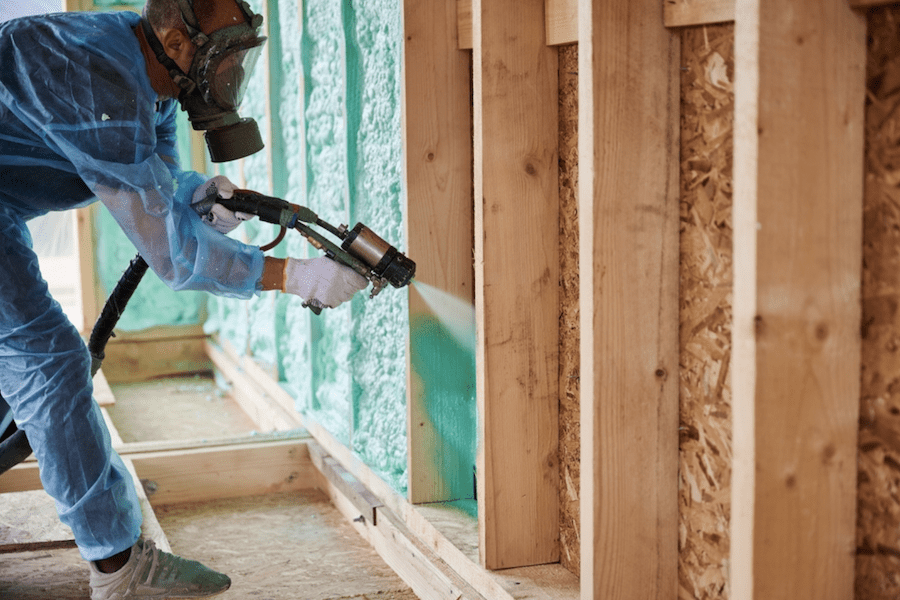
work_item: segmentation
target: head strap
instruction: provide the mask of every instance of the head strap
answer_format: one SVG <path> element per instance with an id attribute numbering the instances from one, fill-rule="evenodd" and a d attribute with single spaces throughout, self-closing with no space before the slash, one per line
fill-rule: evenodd
<path id="1" fill-rule="evenodd" d="M 192 93 L 197 86 L 195 82 L 189 78 L 177 64 L 166 54 L 161 42 L 158 38 L 149 22 L 146 18 L 141 18 L 141 25 L 147 40 L 159 63 L 168 70 L 169 75 L 178 86 L 187 93 Z"/>

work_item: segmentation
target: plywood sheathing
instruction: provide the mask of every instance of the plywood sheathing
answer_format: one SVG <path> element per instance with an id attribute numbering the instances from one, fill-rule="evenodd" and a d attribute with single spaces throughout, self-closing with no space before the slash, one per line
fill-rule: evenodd
<path id="1" fill-rule="evenodd" d="M 233 580 L 229 595 L 236 598 L 265 598 L 271 600 L 417 600 L 417 596 L 357 533 L 320 490 L 307 490 L 301 493 L 277 494 L 209 502 L 157 507 L 156 513 L 170 540 L 174 552 L 181 553 L 228 574 Z"/>
<path id="2" fill-rule="evenodd" d="M 858 483 L 856 594 L 858 600 L 894 599 L 900 595 L 900 350 L 900 196 L 900 29 L 900 8 L 892 7 L 870 11 L 868 29 L 865 186 L 864 205 L 862 305 L 862 350 Z"/>
<path id="3" fill-rule="evenodd" d="M 730 24 L 685 29 L 682 34 L 681 93 L 680 324 L 679 600 L 726 599 L 728 572 L 731 460 L 731 402 L 729 368 L 731 349 L 732 309 L 732 175 L 734 92 L 734 26 Z"/>
<path id="4" fill-rule="evenodd" d="M 115 383 L 110 386 L 117 402 L 108 408 L 109 413 L 126 442 L 194 439 L 204 437 L 220 437 L 245 435 L 256 429 L 252 420 L 243 412 L 230 393 L 219 386 L 210 374 L 163 378 L 133 383 Z"/>
<path id="5" fill-rule="evenodd" d="M 0 562 L 0 598 L 20 600 L 87 600 L 90 596 L 89 582 L 90 570 L 87 562 L 82 559 L 77 548 L 70 549 L 42 550 L 5 555 Z"/>
<path id="6" fill-rule="evenodd" d="M 579 511 L 580 455 L 579 351 L 580 339 L 579 318 L 578 231 L 577 195 L 578 177 L 578 45 L 559 47 L 559 144 L 560 258 L 560 341 L 559 345 L 560 367 L 559 445 L 560 468 L 560 563 L 577 575 L 580 570 L 580 520 Z"/>

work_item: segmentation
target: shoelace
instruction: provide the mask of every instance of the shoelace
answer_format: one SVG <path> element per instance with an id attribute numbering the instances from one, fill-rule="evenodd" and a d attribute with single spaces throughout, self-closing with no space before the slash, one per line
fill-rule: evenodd
<path id="1" fill-rule="evenodd" d="M 132 575 L 131 581 L 129 582 L 128 589 L 132 589 L 139 572 L 142 564 L 149 558 L 151 563 L 149 572 L 143 584 L 149 586 L 158 566 L 158 557 L 159 553 L 156 549 L 154 540 L 144 539 L 143 546 Z"/>

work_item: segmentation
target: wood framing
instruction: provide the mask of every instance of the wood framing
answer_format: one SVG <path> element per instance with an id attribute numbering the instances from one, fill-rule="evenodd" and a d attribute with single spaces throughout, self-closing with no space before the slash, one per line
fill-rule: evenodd
<path id="1" fill-rule="evenodd" d="M 559 45 L 577 42 L 578 23 L 578 0 L 545 0 L 545 26 L 546 44 L 551 45 Z"/>
<path id="2" fill-rule="evenodd" d="M 94 224 L 95 214 L 98 209 L 96 203 L 76 210 L 76 235 L 80 275 L 80 287 L 82 310 L 82 321 L 80 325 L 82 334 L 89 334 L 100 314 L 102 304 L 99 280 L 96 276 L 95 261 L 96 238 Z"/>
<path id="3" fill-rule="evenodd" d="M 579 156 L 587 158 L 579 166 L 581 331 L 581 440 L 582 598 L 624 599 L 639 598 L 667 599 L 677 597 L 678 317 L 678 225 L 679 37 L 663 27 L 662 6 L 657 0 L 593 2 L 580 2 L 579 61 Z"/>
<path id="4" fill-rule="evenodd" d="M 211 364 L 204 347 L 207 336 L 202 329 L 202 325 L 186 325 L 184 326 L 162 326 L 136 332 L 119 332 L 106 346 L 103 370 L 109 382 L 113 383 L 144 380 L 156 377 L 187 373 L 209 371 Z"/>
<path id="5" fill-rule="evenodd" d="M 733 21 L 735 17 L 735 0 L 662 0 L 664 4 L 664 19 L 666 27 L 679 27 Z"/>
<path id="6" fill-rule="evenodd" d="M 373 545 L 382 557 L 414 587 L 421 571 L 428 564 L 433 565 L 435 581 L 451 581 L 461 590 L 468 590 L 489 600 L 511 600 L 525 596 L 538 599 L 575 600 L 578 596 L 577 578 L 557 564 L 491 573 L 480 565 L 478 554 L 471 555 L 452 541 L 414 506 L 392 488 L 310 415 L 305 413 L 294 415 L 321 448 L 310 446 L 312 464 L 332 483 L 323 488 L 350 521 L 375 509 L 378 515 L 385 514 L 392 515 L 387 523 L 374 516 L 363 524 L 354 525 Z M 254 406 L 277 405 L 280 412 L 293 404 L 294 399 L 248 357 L 240 357 L 224 343 L 221 352 L 214 356 L 214 362 L 232 377 L 232 383 Z M 194 445 L 126 444 L 126 454 L 149 451 L 172 452 L 192 447 L 212 448 L 232 445 L 243 440 L 198 440 Z M 261 442 L 276 442 L 280 436 L 300 435 L 286 432 L 269 439 L 266 435 L 253 437 Z M 473 540 L 478 540 L 477 522 L 471 522 Z M 373 524 L 379 528 L 377 533 L 368 532 Z M 398 565 L 398 561 L 411 561 L 412 565 Z M 344 479 L 343 483 L 334 480 L 335 474 Z M 423 598 L 442 597 L 425 594 Z M 446 566 L 458 575 L 445 571 Z"/>
<path id="7" fill-rule="evenodd" d="M 736 23 L 736 57 L 734 321 L 733 382 L 734 450 L 731 540 L 732 600 L 853 598 L 855 531 L 856 467 L 860 364 L 860 290 L 862 239 L 864 73 L 866 38 L 865 19 L 843 2 L 739 2 Z"/>
<path id="8" fill-rule="evenodd" d="M 545 6 L 543 17 L 545 25 L 545 44 L 550 45 L 563 45 L 577 42 L 578 28 L 578 0 L 545 0 Z M 460 49 L 473 49 L 472 29 L 473 7 L 474 0 L 456 0 L 457 6 L 457 15 L 458 43 Z"/>
<path id="9" fill-rule="evenodd" d="M 483 566 L 496 569 L 558 561 L 558 283 L 558 192 L 557 51 L 544 43 L 543 0 L 474 0 L 473 9 L 474 142 L 475 146 L 475 260 L 477 343 L 477 387 L 479 411 L 478 508 Z"/>
<path id="10" fill-rule="evenodd" d="M 417 280 L 467 302 L 474 302 L 472 251 L 473 245 L 472 156 L 469 54 L 458 49 L 456 25 L 456 0 L 406 0 L 403 4 L 404 20 L 403 138 L 407 204 L 405 208 L 408 251 L 417 261 Z M 465 470 L 471 475 L 471 466 L 458 464 L 458 456 L 440 435 L 428 413 L 426 389 L 413 365 L 420 360 L 429 360 L 423 345 L 431 343 L 426 333 L 441 321 L 413 287 L 409 293 L 410 326 L 407 397 L 408 422 L 409 500 L 414 503 L 456 499 L 448 478 Z M 442 360 L 436 355 L 431 360 Z"/>

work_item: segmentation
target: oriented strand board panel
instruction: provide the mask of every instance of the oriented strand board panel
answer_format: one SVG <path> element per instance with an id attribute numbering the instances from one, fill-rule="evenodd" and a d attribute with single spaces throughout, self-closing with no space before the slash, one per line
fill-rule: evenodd
<path id="1" fill-rule="evenodd" d="M 689 27 L 681 31 L 681 105 L 680 324 L 679 495 L 679 597 L 695 600 L 721 600 L 727 597 L 731 479 L 731 387 L 729 371 L 731 358 L 733 275 L 732 179 L 734 100 L 734 24 Z"/>
<path id="2" fill-rule="evenodd" d="M 473 40 L 475 172 L 475 263 L 477 334 L 477 374 L 480 448 L 478 482 L 478 501 L 483 565 L 494 569 L 558 561 L 558 272 L 558 185 L 557 50 L 544 45 L 543 0 L 476 0 L 473 5 Z"/>
<path id="3" fill-rule="evenodd" d="M 475 426 L 474 305 L 472 166 L 470 53 L 458 49 L 456 29 L 456 0 L 408 0 L 403 4 L 404 16 L 404 146 L 407 201 L 405 208 L 409 254 L 417 263 L 416 286 L 410 293 L 409 371 L 408 392 L 409 500 L 415 503 L 474 498 Z M 453 327 L 465 328 L 462 345 L 453 334 Z"/>
<path id="4" fill-rule="evenodd" d="M 270 600 L 336 600 L 340 599 L 417 600 L 410 589 L 357 533 L 321 491 L 309 490 L 233 499 L 215 499 L 200 503 L 160 506 L 156 510 L 161 523 L 167 530 L 175 552 L 190 557 L 230 575 L 233 581 L 228 594 L 237 598 L 264 598 Z M 235 552 L 238 547 L 249 548 L 248 552 Z"/>
<path id="5" fill-rule="evenodd" d="M 731 556 L 733 600 L 834 600 L 853 597 L 857 438 L 860 379 L 860 296 L 862 232 L 865 19 L 842 2 L 814 3 L 797 0 L 761 0 L 737 4 L 736 33 L 734 204 L 734 329 L 732 375 L 734 432 L 733 449 Z"/>
<path id="6" fill-rule="evenodd" d="M 580 2 L 579 61 L 580 90 L 579 157 L 590 157 L 579 168 L 581 315 L 581 440 L 582 598 L 624 599 L 670 599 L 677 596 L 678 338 L 678 254 L 679 192 L 678 188 L 679 42 L 677 34 L 663 27 L 662 4 L 656 0 L 591 2 Z"/>
<path id="7" fill-rule="evenodd" d="M 573 44 L 560 47 L 558 52 L 559 72 L 559 196 L 560 203 L 559 234 L 560 285 L 559 352 L 559 460 L 560 478 L 559 491 L 560 513 L 560 564 L 577 575 L 580 569 L 580 342 L 578 196 L 578 46 Z"/>
<path id="8" fill-rule="evenodd" d="M 900 163 L 896 158 L 900 152 L 900 139 L 895 132 L 900 130 L 900 35 L 896 24 L 900 18 L 900 6 L 869 11 L 868 32 L 866 127 L 866 184 L 864 202 L 862 300 L 862 364 L 859 443 L 856 580 L 856 600 L 885 600 L 900 596 L 900 479 L 897 474 L 900 463 L 900 397 L 897 383 L 900 378 L 900 358 L 897 342 L 900 337 L 900 243 L 896 233 L 900 225 Z"/>
<path id="9" fill-rule="evenodd" d="M 74 536 L 70 528 L 61 522 L 57 514 L 54 500 L 44 490 L 35 490 L 0 494 L 0 554 L 9 553 L 75 547 Z"/>

